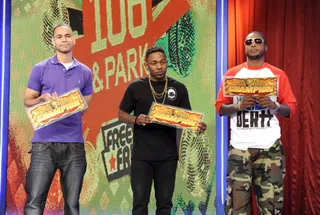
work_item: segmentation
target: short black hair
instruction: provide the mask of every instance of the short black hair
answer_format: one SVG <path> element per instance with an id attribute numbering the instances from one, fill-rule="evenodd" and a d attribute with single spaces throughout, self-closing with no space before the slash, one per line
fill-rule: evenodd
<path id="1" fill-rule="evenodd" d="M 157 52 L 161 52 L 162 53 L 166 56 L 165 52 L 161 47 L 153 46 L 151 47 L 149 47 L 146 52 L 145 60 L 147 61 L 150 54 Z"/>
<path id="2" fill-rule="evenodd" d="M 264 42 L 264 45 L 267 45 L 267 40 L 264 34 L 258 31 L 253 31 L 249 33 L 246 37 L 247 39 L 248 35 L 252 34 L 256 34 L 260 35 Z"/>
<path id="3" fill-rule="evenodd" d="M 67 27 L 72 31 L 73 31 L 70 25 L 69 25 L 65 23 L 59 23 L 61 24 L 57 24 L 53 29 L 53 38 L 54 36 L 55 30 L 59 27 Z"/>

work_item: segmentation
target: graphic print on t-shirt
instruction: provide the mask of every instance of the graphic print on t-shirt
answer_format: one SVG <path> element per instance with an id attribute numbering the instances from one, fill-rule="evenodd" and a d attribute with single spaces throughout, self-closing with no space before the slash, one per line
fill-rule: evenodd
<path id="1" fill-rule="evenodd" d="M 237 112 L 236 125 L 237 129 L 253 129 L 251 128 L 260 129 L 264 129 L 270 127 L 270 121 L 274 116 L 270 109 L 265 108 L 261 107 L 257 102 L 255 105 L 246 109 L 247 110 Z M 235 104 L 239 104 L 243 99 L 243 97 L 241 96 L 235 96 L 234 98 Z"/>
<path id="2" fill-rule="evenodd" d="M 255 111 L 245 111 L 237 112 L 237 116 L 236 125 L 238 129 L 251 129 L 253 128 L 258 129 L 262 129 L 266 128 L 271 127 L 271 126 L 270 122 L 274 115 L 268 108 L 267 110 Z"/>
<path id="3" fill-rule="evenodd" d="M 169 87 L 167 90 L 167 98 L 172 101 L 176 100 L 177 96 L 177 90 L 173 87 Z"/>

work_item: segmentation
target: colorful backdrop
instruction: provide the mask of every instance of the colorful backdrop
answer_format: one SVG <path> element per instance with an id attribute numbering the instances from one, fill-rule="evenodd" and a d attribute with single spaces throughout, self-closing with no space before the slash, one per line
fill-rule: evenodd
<path id="1" fill-rule="evenodd" d="M 83 214 L 131 214 L 132 194 L 130 183 L 130 157 L 132 145 L 132 127 L 117 121 L 118 106 L 125 90 L 130 82 L 148 74 L 143 67 L 144 55 L 147 48 L 155 44 L 165 49 L 169 62 L 168 75 L 184 83 L 188 89 L 192 108 L 205 114 L 205 120 L 208 125 L 208 132 L 199 136 L 187 130 L 183 131 L 180 145 L 180 159 L 177 176 L 172 214 L 215 214 L 215 137 L 215 119 L 216 115 L 214 107 L 216 92 L 215 70 L 216 66 L 216 4 L 214 0 L 77 0 L 30 0 L 12 1 L 11 58 L 9 139 L 7 197 L 7 214 L 22 214 L 26 195 L 24 189 L 25 175 L 30 162 L 30 142 L 33 132 L 32 126 L 23 107 L 23 99 L 28 78 L 34 64 L 52 56 L 54 52 L 51 42 L 53 26 L 62 22 L 70 24 L 77 38 L 74 52 L 74 56 L 92 69 L 94 92 L 89 110 L 83 119 L 83 127 L 88 165 L 81 196 L 81 210 Z M 62 214 L 63 200 L 58 171 L 51 186 L 46 206 L 46 214 Z M 154 191 L 149 206 L 149 211 L 154 214 L 155 206 Z"/>

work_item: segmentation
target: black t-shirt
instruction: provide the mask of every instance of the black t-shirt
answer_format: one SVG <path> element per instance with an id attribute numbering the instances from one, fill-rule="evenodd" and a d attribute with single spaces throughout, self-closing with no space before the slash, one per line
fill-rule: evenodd
<path id="1" fill-rule="evenodd" d="M 145 126 L 134 125 L 133 140 L 133 146 L 132 159 L 137 160 L 157 160 L 161 161 L 178 159 L 178 151 L 176 141 L 176 128 L 154 123 L 152 123 Z M 148 76 L 134 81 L 128 86 L 120 105 L 120 109 L 130 114 L 133 110 L 135 116 L 142 114 L 148 115 L 151 106 L 154 99 L 148 81 Z M 183 108 L 191 110 L 188 93 L 185 85 L 169 77 L 168 78 L 168 86 L 164 104 Z M 160 82 L 151 82 L 154 89 L 158 94 L 164 91 L 165 81 Z M 156 102 L 163 104 L 163 97 Z"/>

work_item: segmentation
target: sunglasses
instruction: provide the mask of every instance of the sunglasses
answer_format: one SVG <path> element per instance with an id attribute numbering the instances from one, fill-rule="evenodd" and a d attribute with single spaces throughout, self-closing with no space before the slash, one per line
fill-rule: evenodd
<path id="1" fill-rule="evenodd" d="M 264 43 L 263 39 L 259 38 L 251 38 L 253 39 L 249 39 L 245 40 L 244 44 L 247 46 L 253 45 L 251 44 L 253 43 L 257 45 L 260 45 Z"/>

